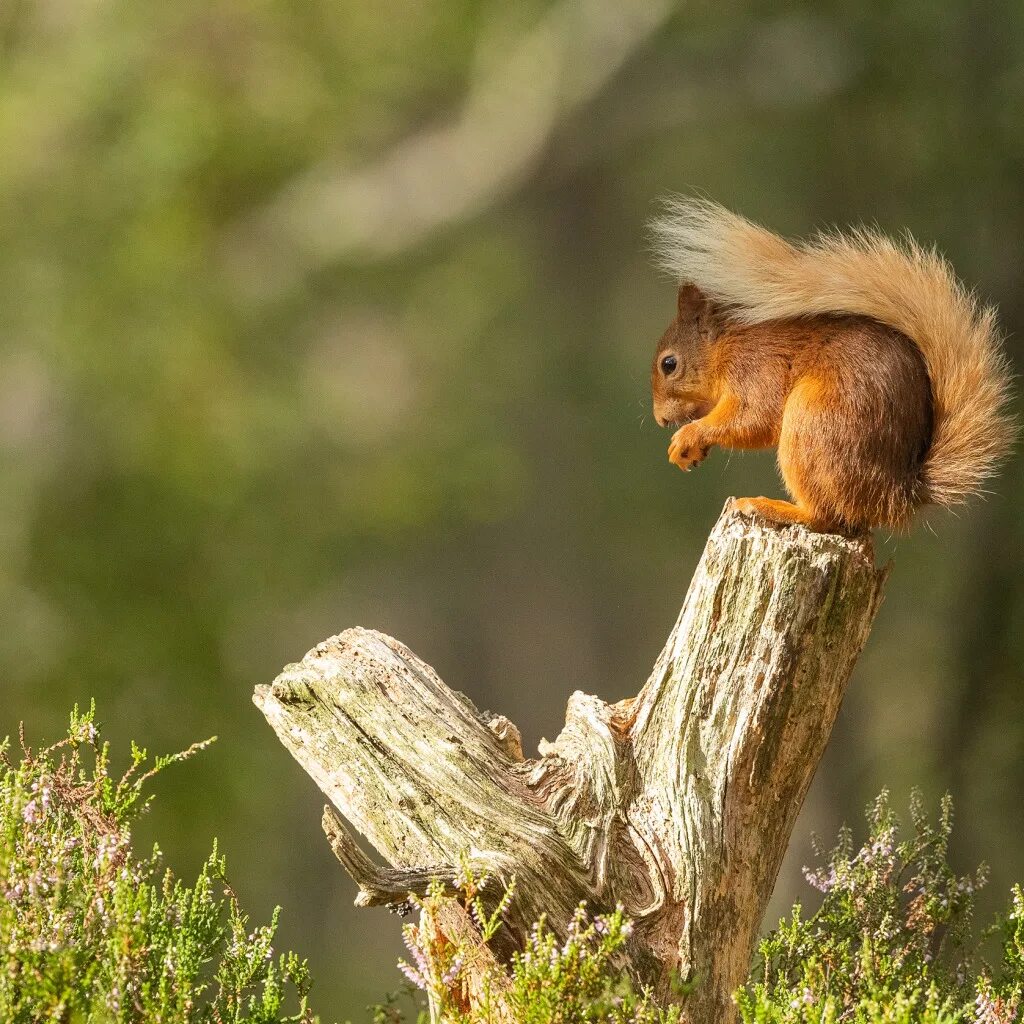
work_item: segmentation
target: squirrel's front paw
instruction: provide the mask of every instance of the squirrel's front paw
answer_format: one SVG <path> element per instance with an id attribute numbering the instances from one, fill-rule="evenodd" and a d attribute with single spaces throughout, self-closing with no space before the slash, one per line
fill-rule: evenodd
<path id="1" fill-rule="evenodd" d="M 695 444 L 693 434 L 687 425 L 678 429 L 673 436 L 668 451 L 669 461 L 685 471 L 689 471 L 692 467 L 700 463 L 708 454 L 711 446 Z"/>

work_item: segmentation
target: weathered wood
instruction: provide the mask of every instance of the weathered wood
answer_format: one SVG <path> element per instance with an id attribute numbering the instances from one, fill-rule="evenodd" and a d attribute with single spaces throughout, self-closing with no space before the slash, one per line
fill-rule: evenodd
<path id="1" fill-rule="evenodd" d="M 622 903 L 636 923 L 627 953 L 635 977 L 667 998 L 674 975 L 697 983 L 686 1003 L 687 1018 L 700 1024 L 732 1019 L 731 993 L 747 974 L 753 943 L 801 803 L 828 740 L 849 677 L 878 607 L 886 571 L 875 570 L 871 542 L 752 521 L 727 508 L 711 535 L 676 624 L 649 680 L 637 697 L 612 705 L 578 692 L 569 699 L 566 727 L 536 760 L 524 760 L 516 728 L 505 718 L 485 718 L 399 642 L 372 631 L 352 629 L 321 644 L 253 697 L 280 738 L 331 801 L 392 867 L 376 868 L 333 814 L 325 814 L 325 827 L 338 858 L 360 887 L 359 904 L 399 901 L 434 874 L 454 889 L 463 857 L 503 882 L 516 875 L 516 895 L 498 954 L 514 949 L 542 912 L 557 931 L 564 929 L 581 899 L 599 909 Z"/>

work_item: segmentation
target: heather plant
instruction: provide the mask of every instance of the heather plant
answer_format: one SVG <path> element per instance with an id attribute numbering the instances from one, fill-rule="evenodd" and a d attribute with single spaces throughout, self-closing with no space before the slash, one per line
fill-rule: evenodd
<path id="1" fill-rule="evenodd" d="M 192 886 L 175 877 L 164 867 L 158 847 L 141 859 L 132 849 L 131 825 L 150 802 L 144 788 L 157 772 L 202 750 L 211 740 L 149 763 L 146 751 L 132 744 L 130 765 L 119 778 L 111 773 L 109 747 L 100 740 L 93 709 L 82 715 L 75 708 L 66 738 L 38 752 L 28 747 L 22 734 L 20 759 L 13 759 L 8 741 L 0 747 L 0 1020 L 8 1024 L 50 1021 L 71 1024 L 315 1024 L 306 1000 L 310 982 L 305 963 L 291 952 L 275 957 L 273 949 L 277 910 L 268 925 L 252 926 L 226 881 L 224 860 L 215 847 Z"/>
<path id="2" fill-rule="evenodd" d="M 198 752 L 211 741 L 150 762 L 145 751 L 133 744 L 129 766 L 119 777 L 111 772 L 109 746 L 100 740 L 93 710 L 81 715 L 75 710 L 65 739 L 37 752 L 23 738 L 17 760 L 6 742 L 0 748 L 0 1021 L 12 1024 L 316 1024 L 307 1001 L 310 981 L 306 965 L 293 953 L 273 955 L 277 911 L 267 925 L 251 926 L 225 876 L 225 864 L 216 847 L 191 886 L 166 870 L 158 847 L 142 858 L 133 850 L 131 826 L 149 804 L 146 785 L 157 772 Z M 1014 886 L 1009 912 L 979 938 L 973 927 L 975 894 L 986 882 L 985 868 L 960 876 L 947 862 L 953 810 L 947 798 L 933 824 L 917 795 L 911 801 L 909 828 L 903 829 L 884 792 L 868 811 L 869 838 L 858 848 L 846 829 L 828 855 L 816 848 L 820 866 L 804 869 L 807 882 L 821 894 L 818 909 L 806 916 L 800 904 L 762 941 L 751 979 L 735 996 L 741 1024 L 1021 1024 L 1024 1014 L 1024 890 Z M 448 895 L 439 883 L 411 901 L 420 918 L 403 929 L 409 957 L 398 964 L 410 983 L 403 994 L 419 1024 L 680 1024 L 681 1008 L 657 1006 L 648 993 L 636 991 L 618 964 L 633 927 L 621 908 L 593 915 L 582 905 L 561 939 L 542 918 L 507 966 L 487 951 L 515 897 L 514 880 L 495 901 L 496 882 L 463 867 L 459 898 L 482 938 L 469 947 L 450 940 L 436 922 Z M 394 996 L 372 1010 L 373 1024 L 397 1024 L 410 1018 Z"/>
<path id="3" fill-rule="evenodd" d="M 906 835 L 884 792 L 868 810 L 869 838 L 857 849 L 847 828 L 828 855 L 814 847 L 822 866 L 803 869 L 808 883 L 820 893 L 820 907 L 807 917 L 799 904 L 763 941 L 749 983 L 735 995 L 741 1024 L 1017 1024 L 1024 1008 L 1024 891 L 1015 886 L 1007 915 L 979 936 L 973 929 L 975 894 L 986 882 L 986 868 L 959 876 L 948 863 L 953 805 L 943 799 L 936 823 L 928 818 L 919 795 L 913 795 Z M 560 942 L 542 920 L 506 972 L 497 967 L 476 977 L 476 998 L 468 1001 L 466 963 L 480 962 L 474 951 L 449 942 L 432 923 L 444 897 L 439 886 L 412 904 L 421 911 L 420 922 L 404 928 L 410 959 L 399 964 L 412 984 L 407 993 L 429 994 L 431 1016 L 420 1010 L 419 1021 L 477 1024 L 497 1020 L 526 1024 L 571 1024 L 591 1022 L 622 1024 L 668 1024 L 682 1019 L 679 1007 L 657 1007 L 647 994 L 636 994 L 615 960 L 633 927 L 620 910 L 590 918 L 581 906 L 565 940 Z M 464 904 L 486 942 L 495 934 L 512 893 L 487 912 L 479 894 L 487 881 L 469 876 L 464 881 Z M 374 1024 L 398 1024 L 405 1019 L 395 997 L 375 1009 Z M 994 954 L 990 964 L 982 954 L 987 938 Z"/>
<path id="4" fill-rule="evenodd" d="M 412 899 L 412 905 L 421 912 L 419 923 L 406 925 L 402 933 L 411 958 L 398 964 L 413 988 L 430 996 L 430 1008 L 417 1018 L 435 1024 L 489 1024 L 493 1021 L 508 1021 L 517 1024 L 676 1024 L 681 1019 L 678 1009 L 660 1010 L 646 993 L 636 993 L 616 961 L 631 933 L 633 927 L 620 906 L 608 914 L 589 915 L 584 905 L 579 906 L 563 940 L 558 939 L 542 918 L 533 928 L 522 951 L 514 954 L 507 970 L 492 961 L 482 968 L 478 949 L 467 949 L 447 940 L 433 922 L 445 897 L 443 886 L 433 885 L 424 899 Z M 465 866 L 460 884 L 465 908 L 478 928 L 483 944 L 494 938 L 514 893 L 514 880 L 490 910 L 480 896 L 491 880 L 475 877 Z M 374 1024 L 404 1020 L 393 999 L 375 1009 Z M 475 998 L 467 999 L 468 989 L 475 988 Z M 473 963 L 472 978 L 466 966 Z"/>
<path id="5" fill-rule="evenodd" d="M 982 942 L 971 933 L 975 893 L 987 880 L 984 867 L 969 875 L 958 875 L 947 863 L 953 811 L 949 797 L 943 800 L 937 824 L 931 824 L 916 793 L 910 805 L 911 826 L 905 838 L 900 838 L 901 826 L 884 792 L 868 811 L 869 839 L 855 851 L 850 831 L 844 830 L 823 867 L 804 870 L 808 882 L 822 893 L 819 909 L 805 918 L 799 904 L 760 945 L 759 962 L 749 984 L 736 995 L 742 1024 L 1012 1024 L 1019 1020 L 1024 989 L 1024 893 L 1015 886 L 1008 915 L 984 934 L 1002 940 L 993 965 L 981 955 Z"/>

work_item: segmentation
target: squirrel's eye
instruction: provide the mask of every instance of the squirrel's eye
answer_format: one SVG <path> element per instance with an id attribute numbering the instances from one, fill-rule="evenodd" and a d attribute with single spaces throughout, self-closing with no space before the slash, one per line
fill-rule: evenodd
<path id="1" fill-rule="evenodd" d="M 662 371 L 666 376 L 674 372 L 677 367 L 677 358 L 673 355 L 667 355 L 662 358 L 660 365 Z"/>

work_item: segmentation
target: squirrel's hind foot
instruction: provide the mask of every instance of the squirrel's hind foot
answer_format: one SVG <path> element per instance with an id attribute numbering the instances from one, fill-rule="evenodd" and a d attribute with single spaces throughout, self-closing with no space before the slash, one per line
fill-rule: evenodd
<path id="1" fill-rule="evenodd" d="M 733 508 L 744 515 L 756 516 L 778 525 L 801 525 L 817 532 L 839 533 L 849 536 L 853 535 L 850 531 L 837 524 L 823 521 L 809 509 L 799 504 L 787 501 L 762 497 L 738 498 L 733 500 Z"/>

